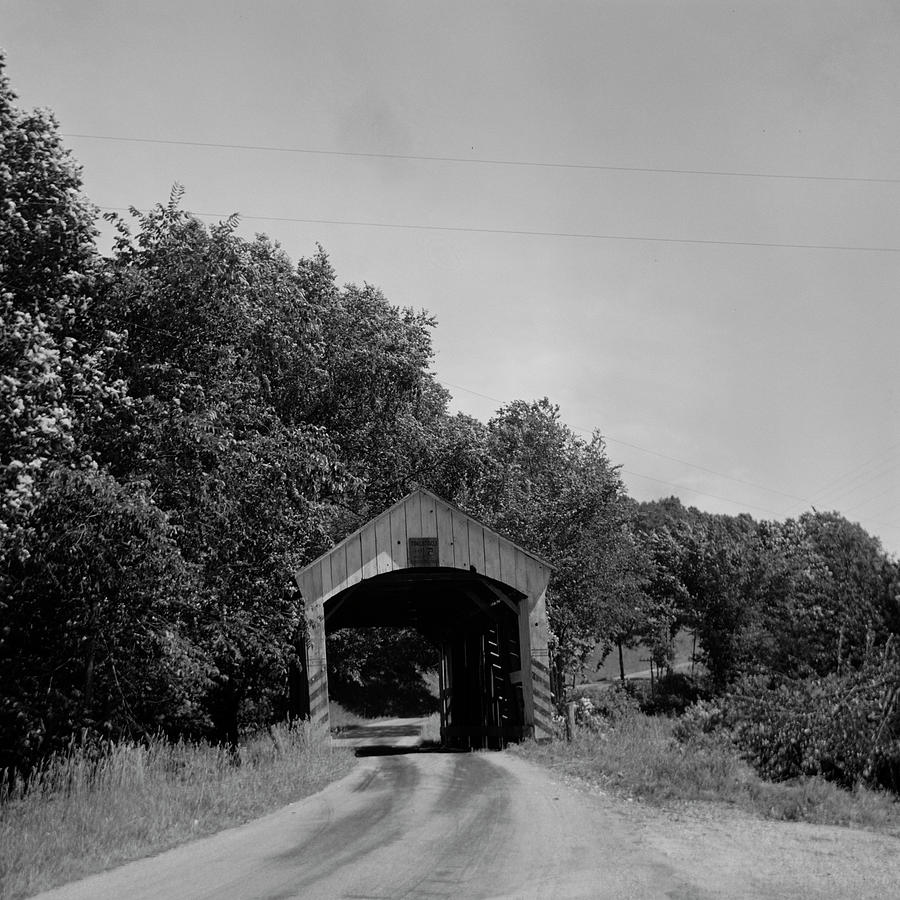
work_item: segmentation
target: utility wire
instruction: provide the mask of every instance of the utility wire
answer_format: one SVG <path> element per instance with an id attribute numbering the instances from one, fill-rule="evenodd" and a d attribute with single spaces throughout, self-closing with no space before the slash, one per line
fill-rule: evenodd
<path id="1" fill-rule="evenodd" d="M 731 476 L 706 467 L 632 443 L 602 434 L 603 441 L 623 445 L 639 451 L 665 459 L 741 484 L 800 501 L 804 503 L 808 502 L 804 498 Z M 498 398 L 483 394 L 446 381 L 441 381 L 443 385 L 450 387 L 502 404 L 506 402 Z M 637 473 L 627 469 L 622 469 L 633 474 L 673 486 L 682 489 L 681 485 Z M 574 430 L 593 435 L 594 430 L 576 426 L 570 426 Z M 737 504 L 741 502 L 726 498 L 708 494 L 703 495 Z M 774 512 L 766 508 L 765 512 Z M 689 487 L 684 490 L 694 490 Z M 699 491 L 693 491 L 697 493 L 704 493 Z M 764 507 L 754 507 L 760 509 Z"/>
<path id="2" fill-rule="evenodd" d="M 801 502 L 816 504 L 832 502 L 844 493 L 846 488 L 853 485 L 862 478 L 868 478 L 873 475 L 872 468 L 879 469 L 895 459 L 891 452 L 900 447 L 900 443 L 896 443 L 877 453 L 858 466 L 854 466 L 840 474 L 832 478 L 821 487 L 812 492 L 809 499 Z M 881 472 L 877 477 L 881 477 L 885 473 Z M 826 499 L 830 496 L 831 500 Z"/>
<path id="3" fill-rule="evenodd" d="M 797 500 L 804 504 L 811 504 L 810 500 L 756 483 L 737 478 L 715 470 L 632 443 L 624 441 L 602 434 L 603 441 L 624 445 L 648 454 L 662 458 L 744 485 Z M 676 483 L 634 471 L 623 466 L 622 472 L 672 487 L 680 491 L 688 491 L 698 495 L 762 511 L 777 516 L 788 515 L 768 508 L 705 492 Z M 508 402 L 495 397 L 488 395 L 445 381 L 440 381 L 444 386 L 451 387 L 500 404 Z M 573 430 L 592 435 L 595 430 L 570 425 Z M 881 522 L 873 522 L 873 524 L 890 529 L 900 529 L 900 526 Z M 872 459 L 878 459 L 884 454 L 880 453 Z M 847 512 L 858 507 L 853 506 Z"/>
<path id="4" fill-rule="evenodd" d="M 438 225 L 316 218 L 309 218 L 238 214 L 240 220 L 347 226 L 407 230 L 541 237 L 573 238 L 618 241 L 697 245 L 707 245 L 853 252 L 900 253 L 900 247 L 878 247 L 814 244 L 802 244 L 770 242 L 736 241 L 580 232 L 566 232 Z M 187 211 L 194 216 L 217 219 L 227 219 L 230 215 L 209 212 Z M 102 211 L 129 212 L 129 207 L 97 206 Z M 138 210 L 145 213 L 150 210 Z"/>
<path id="5" fill-rule="evenodd" d="M 762 511 L 777 516 L 781 514 L 771 509 L 752 504 L 746 503 L 717 495 L 710 494 L 699 490 L 651 476 L 646 475 L 624 467 L 621 468 L 623 472 L 652 481 L 670 486 L 682 491 L 688 491 L 703 496 L 734 504 L 739 506 L 746 507 Z"/>
<path id="6" fill-rule="evenodd" d="M 868 472 L 864 477 L 859 475 L 835 493 L 829 492 L 827 503 L 835 503 L 841 501 L 849 494 L 855 494 L 867 485 L 874 481 L 879 481 L 883 479 L 900 465 L 900 461 L 894 460 L 883 463 L 873 471 Z"/>
<path id="7" fill-rule="evenodd" d="M 596 164 L 424 155 L 329 150 L 308 148 L 224 143 L 72 133 L 60 133 L 67 138 L 146 144 L 185 146 L 200 148 L 328 156 L 352 158 L 434 162 L 477 165 L 618 172 L 649 174 L 702 176 L 737 178 L 882 184 L 900 184 L 900 178 L 810 175 L 791 173 L 778 173 L 626 166 Z"/>

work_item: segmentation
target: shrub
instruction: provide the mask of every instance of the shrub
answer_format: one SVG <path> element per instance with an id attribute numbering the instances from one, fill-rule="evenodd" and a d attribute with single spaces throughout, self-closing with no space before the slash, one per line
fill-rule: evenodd
<path id="1" fill-rule="evenodd" d="M 99 741 L 85 747 L 74 743 L 65 751 L 46 758 L 24 778 L 10 772 L 0 772 L 0 898 L 20 898 L 136 857 L 144 856 L 248 820 L 307 795 L 344 774 L 353 766 L 352 750 L 336 747 L 305 720 L 249 736 L 236 748 L 199 742 L 170 742 L 159 736 L 137 741 Z"/>
<path id="2" fill-rule="evenodd" d="M 701 691 L 694 679 L 689 676 L 679 672 L 670 672 L 657 680 L 653 692 L 642 696 L 641 701 L 641 709 L 649 714 L 681 715 L 684 711 L 701 698 Z"/>
<path id="3" fill-rule="evenodd" d="M 682 715 L 675 721 L 673 728 L 673 736 L 681 743 L 701 742 L 711 735 L 721 732 L 725 725 L 725 714 L 721 703 L 716 701 L 704 701 L 700 700 L 688 707 Z"/>
<path id="4" fill-rule="evenodd" d="M 889 647 L 877 658 L 871 658 L 857 671 L 842 675 L 767 683 L 760 678 L 747 679 L 725 701 L 726 718 L 736 744 L 762 775 L 776 781 L 803 776 L 820 775 L 847 787 L 862 783 L 875 787 L 900 788 L 900 674 L 895 653 Z"/>
<path id="5" fill-rule="evenodd" d="M 600 691 L 583 692 L 575 698 L 575 705 L 576 724 L 594 731 L 602 730 L 604 726 L 616 723 L 639 712 L 640 706 L 634 686 L 628 683 L 624 685 L 614 684 Z"/>

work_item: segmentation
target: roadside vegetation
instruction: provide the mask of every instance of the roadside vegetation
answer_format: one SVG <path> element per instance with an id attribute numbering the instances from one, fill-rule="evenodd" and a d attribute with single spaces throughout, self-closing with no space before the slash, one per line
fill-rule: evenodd
<path id="1" fill-rule="evenodd" d="M 609 702 L 576 701 L 577 727 L 571 743 L 561 733 L 550 743 L 526 742 L 512 751 L 557 773 L 571 777 L 614 796 L 664 806 L 701 802 L 727 804 L 764 818 L 871 829 L 900 837 L 900 803 L 894 794 L 860 785 L 847 790 L 820 776 L 802 776 L 775 782 L 764 778 L 746 760 L 725 731 L 705 732 L 676 717 L 643 713 L 631 693 L 614 689 Z"/>
<path id="2" fill-rule="evenodd" d="M 67 751 L 45 759 L 24 779 L 0 780 L 0 898 L 22 898 L 83 876 L 242 823 L 309 795 L 349 771 L 355 761 L 351 751 L 335 748 L 305 722 L 291 726 L 276 726 L 268 733 L 243 741 L 235 749 L 203 743 L 171 742 L 160 737 L 116 743 L 75 744 Z"/>

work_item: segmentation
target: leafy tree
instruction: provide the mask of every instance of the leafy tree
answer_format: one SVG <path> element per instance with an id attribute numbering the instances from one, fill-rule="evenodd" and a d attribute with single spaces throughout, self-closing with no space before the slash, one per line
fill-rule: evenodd
<path id="1" fill-rule="evenodd" d="M 90 438 L 95 423 L 109 408 L 125 401 L 123 385 L 106 381 L 104 364 L 117 335 L 101 333 L 92 345 L 82 339 L 96 259 L 93 222 L 94 210 L 81 193 L 80 170 L 59 141 L 56 123 L 49 112 L 20 110 L 5 75 L 0 55 L 0 322 L 0 486 L 2 505 L 0 516 L 0 552 L 10 553 L 17 539 L 13 535 L 38 500 L 42 480 L 54 465 L 91 467 Z"/>
<path id="2" fill-rule="evenodd" d="M 430 367 L 433 355 L 431 333 L 436 321 L 423 311 L 395 307 L 371 285 L 337 287 L 328 257 L 320 247 L 317 256 L 299 262 L 298 272 L 304 293 L 317 312 L 321 325 L 322 353 L 319 364 L 323 380 L 308 420 L 324 427 L 339 447 L 341 457 L 357 486 L 349 499 L 354 515 L 348 518 L 337 515 L 335 537 L 354 528 L 420 484 L 434 485 L 434 474 L 450 453 L 446 439 L 452 430 L 446 416 L 448 393 L 436 381 Z"/>
<path id="3" fill-rule="evenodd" d="M 425 676 L 437 669 L 439 662 L 438 650 L 415 630 L 390 627 L 341 629 L 328 636 L 329 695 L 351 712 L 363 716 L 411 716 L 426 715 L 438 710 L 437 699 L 429 689 Z"/>
<path id="4" fill-rule="evenodd" d="M 4 58 L 0 55 L 0 247 L 0 274 L 4 303 L 14 298 L 16 309 L 42 315 L 55 325 L 74 322 L 83 310 L 86 296 L 83 285 L 90 280 L 92 263 L 96 255 L 94 244 L 94 209 L 83 196 L 80 169 L 61 144 L 55 119 L 48 110 L 22 110 L 4 72 Z"/>
<path id="5" fill-rule="evenodd" d="M 0 616 L 0 731 L 3 735 L 0 764 L 25 765 L 77 729 L 119 729 L 126 720 L 138 727 L 158 727 L 160 710 L 138 699 L 160 674 L 181 651 L 178 637 L 163 628 L 175 581 L 191 581 L 171 542 L 168 522 L 140 485 L 119 483 L 101 470 L 96 452 L 98 434 L 109 417 L 121 415 L 130 402 L 123 382 L 108 378 L 107 368 L 120 337 L 91 325 L 97 266 L 92 208 L 82 196 L 79 169 L 61 146 L 51 114 L 22 111 L 0 70 L 0 364 Z M 174 679 L 167 697 L 182 689 Z M 138 686 L 122 682 L 133 676 L 142 682 Z"/>
<path id="6" fill-rule="evenodd" d="M 547 597 L 557 695 L 561 697 L 563 675 L 581 666 L 599 641 L 612 639 L 626 612 L 643 601 L 642 586 L 648 562 L 631 530 L 631 512 L 621 480 L 606 456 L 603 440 L 597 433 L 586 443 L 560 422 L 559 409 L 546 399 L 532 403 L 517 401 L 501 409 L 488 425 L 489 462 L 471 494 L 471 510 L 497 530 L 548 559 L 556 568 Z"/>
<path id="7" fill-rule="evenodd" d="M 66 743 L 72 734 L 85 730 L 110 736 L 179 728 L 184 721 L 191 721 L 206 675 L 202 659 L 183 635 L 195 611 L 189 602 L 195 589 L 193 574 L 182 560 L 165 516 L 141 491 L 121 486 L 111 476 L 59 467 L 53 472 L 28 520 L 27 552 L 8 559 L 0 608 L 0 685 L 0 765 L 21 767 Z"/>
<path id="8" fill-rule="evenodd" d="M 120 440 L 109 440 L 106 463 L 122 477 L 145 479 L 177 528 L 179 549 L 201 578 L 194 640 L 205 649 L 214 674 L 206 705 L 217 737 L 236 741 L 242 722 L 257 722 L 280 714 L 281 692 L 304 632 L 303 606 L 289 573 L 321 549 L 327 541 L 320 502 L 340 495 L 345 480 L 336 448 L 323 427 L 307 421 L 320 399 L 324 379 L 320 366 L 323 345 L 317 308 L 306 299 L 301 279 L 279 247 L 261 236 L 250 243 L 234 236 L 232 221 L 209 229 L 179 210 L 180 191 L 175 189 L 169 203 L 139 218 L 136 237 L 123 224 L 98 305 L 103 327 L 117 329 L 129 335 L 116 358 L 116 373 L 128 381 L 133 401 L 119 428 Z"/>

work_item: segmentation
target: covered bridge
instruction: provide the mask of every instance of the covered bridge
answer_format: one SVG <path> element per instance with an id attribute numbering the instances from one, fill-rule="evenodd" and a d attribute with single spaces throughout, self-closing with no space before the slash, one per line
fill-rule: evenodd
<path id="1" fill-rule="evenodd" d="M 552 717 L 545 596 L 552 566 L 428 491 L 418 488 L 296 573 L 308 620 L 304 688 L 311 720 L 328 727 L 328 694 L 325 633 L 345 627 L 382 626 L 413 627 L 440 648 L 440 708 L 442 740 L 456 747 L 500 747 L 525 736 L 550 737 Z"/>

